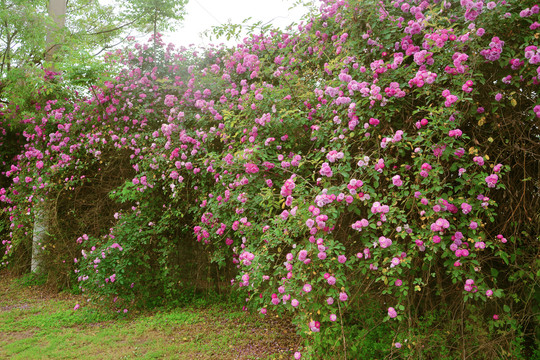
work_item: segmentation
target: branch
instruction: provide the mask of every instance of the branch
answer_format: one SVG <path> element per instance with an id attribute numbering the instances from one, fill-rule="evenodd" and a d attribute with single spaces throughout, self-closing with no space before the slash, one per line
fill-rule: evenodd
<path id="1" fill-rule="evenodd" d="M 120 26 L 118 26 L 114 28 L 96 32 L 92 33 L 87 33 L 81 35 L 89 36 L 98 35 L 116 31 L 124 28 L 136 22 L 136 20 L 134 20 Z"/>
<path id="2" fill-rule="evenodd" d="M 93 55 L 96 56 L 100 54 L 108 49 L 110 49 L 115 47 L 123 43 L 125 39 L 122 39 L 117 43 L 113 45 L 104 46 L 100 51 Z"/>

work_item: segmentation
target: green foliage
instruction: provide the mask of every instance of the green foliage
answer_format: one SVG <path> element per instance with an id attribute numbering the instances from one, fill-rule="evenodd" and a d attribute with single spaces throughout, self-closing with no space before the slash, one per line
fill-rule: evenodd
<path id="1" fill-rule="evenodd" d="M 47 278 L 45 274 L 28 273 L 24 275 L 17 279 L 18 280 L 14 283 L 20 286 L 24 287 L 35 286 L 40 286 L 45 284 L 47 280 Z"/>
<path id="2" fill-rule="evenodd" d="M 120 2 L 124 9 L 124 15 L 128 19 L 133 21 L 135 26 L 146 33 L 153 31 L 155 37 L 157 31 L 173 30 L 185 16 L 185 10 L 188 0 L 129 0 Z"/>
<path id="3" fill-rule="evenodd" d="M 537 284 L 538 226 L 530 216 L 538 211 L 538 185 L 527 180 L 537 167 L 538 146 L 524 154 L 520 149 L 540 136 L 535 124 L 540 112 L 536 94 L 539 81 L 535 55 L 538 50 L 529 3 L 511 1 L 477 13 L 469 2 L 423 2 L 411 12 L 410 3 L 324 1 L 320 14 L 287 33 L 277 31 L 253 36 L 235 49 L 179 50 L 159 47 L 159 35 L 152 46 L 137 44 L 110 57 L 119 75 L 92 90 L 92 97 L 69 105 L 49 100 L 39 121 L 29 120 L 28 150 L 8 176 L 17 179 L 4 197 L 18 206 L 10 213 L 13 232 L 7 246 L 18 248 L 27 238 L 33 205 L 42 193 L 33 191 L 37 175 L 49 194 L 80 193 L 83 200 L 94 195 L 83 184 L 108 184 L 106 193 L 115 201 L 92 230 L 71 238 L 77 278 L 85 295 L 120 310 L 129 306 L 156 306 L 187 297 L 182 288 L 209 289 L 231 281 L 252 311 L 289 317 L 306 343 L 300 350 L 306 356 L 419 358 L 423 357 L 529 357 L 533 352 L 536 318 L 533 305 Z M 34 165 L 42 151 L 48 152 L 43 164 L 50 172 L 37 171 Z M 90 208 L 68 207 L 77 216 Z M 517 195 L 529 190 L 530 202 Z M 47 137 L 31 137 L 44 129 Z"/>

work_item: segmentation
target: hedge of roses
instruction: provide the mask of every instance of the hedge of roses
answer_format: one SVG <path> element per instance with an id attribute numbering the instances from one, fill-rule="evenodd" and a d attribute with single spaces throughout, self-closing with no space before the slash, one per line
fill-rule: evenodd
<path id="1" fill-rule="evenodd" d="M 164 45 L 156 54 L 153 46 L 139 44 L 106 57 L 119 75 L 92 90 L 89 98 L 71 102 L 52 100 L 36 106 L 36 116 L 26 119 L 25 147 L 7 172 L 13 185 L 0 191 L 11 225 L 4 264 L 16 247 L 28 241 L 37 205 L 106 180 L 101 174 L 106 169 L 122 183 L 109 193 L 118 206 L 102 220 L 105 225 L 71 238 L 71 248 L 76 250 L 73 268 L 81 288 L 91 296 L 114 303 L 118 311 L 127 311 L 137 301 L 175 296 L 181 265 L 178 257 L 190 242 L 198 242 L 192 261 L 212 262 L 235 270 L 231 285 L 245 296 L 246 307 L 267 315 L 288 314 L 306 340 L 293 357 L 404 358 L 423 355 L 429 358 L 520 358 L 532 347 L 527 334 L 531 321 L 514 315 L 511 300 L 526 314 L 532 299 L 521 299 L 504 289 L 515 289 L 515 282 L 536 277 L 499 275 L 516 261 L 518 238 L 503 232 L 494 198 L 506 190 L 502 180 L 515 164 L 505 162 L 505 152 L 492 147 L 507 118 L 520 122 L 537 136 L 540 105 L 537 95 L 540 76 L 539 6 L 530 1 L 325 1 L 321 2 L 320 13 L 288 32 L 275 31 L 246 39 L 235 48 L 179 49 Z M 526 243 L 530 252 L 539 251 L 534 241 Z M 54 236 L 44 251 L 53 251 Z"/>

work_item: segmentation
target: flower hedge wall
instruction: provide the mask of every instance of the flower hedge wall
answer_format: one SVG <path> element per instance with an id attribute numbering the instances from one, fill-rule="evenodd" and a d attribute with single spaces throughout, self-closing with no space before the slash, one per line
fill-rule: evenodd
<path id="1" fill-rule="evenodd" d="M 307 341 L 292 352 L 293 358 L 529 358 L 534 355 L 536 327 L 538 323 L 538 220 L 540 39 L 539 6 L 531 1 L 385 1 L 321 0 L 320 12 L 285 32 L 275 31 L 249 37 L 234 48 L 180 49 L 163 44 L 157 51 L 149 44 L 135 44 L 107 55 L 112 78 L 88 91 L 88 97 L 62 98 L 36 103 L 31 116 L 25 117 L 24 146 L 5 174 L 12 184 L 0 190 L 0 197 L 9 220 L 3 264 L 31 238 L 36 209 L 47 208 L 52 236 L 42 248 L 55 268 L 73 272 L 79 287 L 90 297 L 110 304 L 118 310 L 175 299 L 178 289 L 194 281 L 229 282 L 245 301 L 245 307 L 269 316 L 287 316 Z M 199 268 L 187 281 L 181 274 Z"/>

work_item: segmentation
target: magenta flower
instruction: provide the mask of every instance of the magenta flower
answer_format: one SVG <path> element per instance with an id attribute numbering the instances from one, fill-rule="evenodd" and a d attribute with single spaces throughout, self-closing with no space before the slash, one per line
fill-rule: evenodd
<path id="1" fill-rule="evenodd" d="M 449 228 L 450 225 L 447 219 L 440 218 L 435 221 L 436 222 L 431 224 L 431 230 L 435 232 L 439 232 L 444 231 L 444 230 Z"/>
<path id="2" fill-rule="evenodd" d="M 498 180 L 498 176 L 496 174 L 492 174 L 485 178 L 486 183 L 489 188 L 494 188 L 496 185 Z"/>
<path id="3" fill-rule="evenodd" d="M 344 302 L 347 301 L 348 297 L 348 295 L 344 292 L 340 292 L 339 297 L 340 301 Z"/>
<path id="4" fill-rule="evenodd" d="M 307 293 L 308 293 L 312 290 L 312 286 L 309 284 L 305 284 L 303 287 L 303 291 Z"/>
<path id="5" fill-rule="evenodd" d="M 382 248 L 386 248 L 392 245 L 392 240 L 383 236 L 382 235 L 379 239 L 379 244 L 381 247 Z"/>
<path id="6" fill-rule="evenodd" d="M 378 119 L 374 118 L 370 118 L 369 120 L 369 124 L 373 126 L 377 126 L 378 125 L 380 121 Z"/>
<path id="7" fill-rule="evenodd" d="M 458 129 L 453 129 L 455 130 L 449 130 L 448 135 L 448 136 L 452 137 L 456 137 L 457 138 L 462 136 L 462 130 Z M 461 156 L 455 153 L 456 155 L 456 156 L 460 157 Z"/>
<path id="8" fill-rule="evenodd" d="M 325 163 L 322 164 L 322 169 L 321 167 L 320 174 L 323 176 L 332 177 L 333 173 L 331 168 L 330 168 L 329 164 L 325 162 Z"/>
<path id="9" fill-rule="evenodd" d="M 461 206 L 461 207 L 463 214 L 467 214 L 472 210 L 472 206 L 466 203 L 462 203 Z"/>
<path id="10" fill-rule="evenodd" d="M 484 165 L 484 158 L 479 156 L 477 156 L 473 158 L 473 160 L 477 165 L 482 166 Z"/>
<path id="11" fill-rule="evenodd" d="M 475 243 L 475 248 L 478 249 L 485 249 L 485 245 L 486 246 L 484 242 L 480 241 L 480 242 Z"/>
<path id="12" fill-rule="evenodd" d="M 259 172 L 259 169 L 257 165 L 256 164 L 246 163 L 248 164 L 244 164 L 246 173 L 254 173 L 252 174 Z"/>
<path id="13" fill-rule="evenodd" d="M 395 309 L 393 307 L 389 307 L 388 310 L 388 315 L 390 318 L 394 318 L 397 317 L 397 313 Z"/>
<path id="14" fill-rule="evenodd" d="M 327 303 L 328 305 L 332 305 L 334 303 L 334 299 L 332 297 L 328 297 L 330 298 L 327 298 Z"/>

